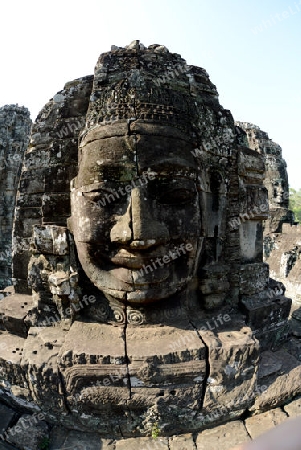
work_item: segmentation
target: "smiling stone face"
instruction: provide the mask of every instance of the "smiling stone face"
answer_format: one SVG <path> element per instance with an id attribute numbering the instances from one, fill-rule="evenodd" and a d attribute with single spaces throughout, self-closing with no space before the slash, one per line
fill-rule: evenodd
<path id="1" fill-rule="evenodd" d="M 191 153 L 193 146 L 183 138 L 179 139 L 178 132 L 167 134 L 163 127 L 153 126 L 151 134 L 138 134 L 119 136 L 112 136 L 121 130 L 111 125 L 95 129 L 86 135 L 81 146 L 82 157 L 80 162 L 78 176 L 73 183 L 71 199 L 72 211 L 71 227 L 74 234 L 80 262 L 87 276 L 100 290 L 114 298 L 136 304 L 152 302 L 169 297 L 185 288 L 197 269 L 200 246 L 201 215 L 197 184 L 197 167 Z M 110 137 L 100 138 L 105 135 Z"/>

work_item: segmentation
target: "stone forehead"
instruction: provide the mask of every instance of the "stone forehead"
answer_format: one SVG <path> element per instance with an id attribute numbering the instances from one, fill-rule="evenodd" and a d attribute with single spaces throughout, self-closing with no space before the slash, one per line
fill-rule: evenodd
<path id="1" fill-rule="evenodd" d="M 125 121 L 123 120 L 105 124 L 98 125 L 84 130 L 81 136 L 81 139 L 79 147 L 82 149 L 88 144 L 96 140 L 102 140 L 114 137 L 143 136 L 169 138 L 178 139 L 176 140 L 185 141 L 190 144 L 196 144 L 195 140 L 189 134 L 185 133 L 178 129 L 171 126 L 150 122 L 146 122 L 138 119 L 139 120 L 131 120 Z"/>
<path id="2" fill-rule="evenodd" d="M 179 55 L 168 51 L 165 46 L 153 45 L 146 48 L 137 40 L 128 46 L 123 48 L 113 46 L 111 51 L 100 55 L 95 68 L 94 80 L 87 117 L 86 128 L 92 128 L 96 125 L 115 121 L 136 119 L 154 123 L 158 123 L 177 128 L 189 134 L 193 134 L 198 127 L 198 98 L 205 97 L 211 101 L 217 102 L 217 92 L 206 71 L 201 68 L 187 65 L 185 60 Z"/>

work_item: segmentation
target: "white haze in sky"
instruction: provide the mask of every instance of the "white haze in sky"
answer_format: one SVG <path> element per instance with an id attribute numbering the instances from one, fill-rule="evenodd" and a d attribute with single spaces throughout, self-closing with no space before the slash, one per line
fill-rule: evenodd
<path id="1" fill-rule="evenodd" d="M 0 5 L 1 23 L 0 32 L 1 48 L 0 106 L 16 103 L 28 107 L 33 120 L 45 103 L 70 80 L 93 73 L 94 67 L 100 53 L 110 50 L 111 45 L 124 46 L 137 38 L 146 46 L 156 43 L 165 45 L 171 52 L 180 53 L 187 63 L 204 67 L 219 90 L 221 104 L 231 111 L 236 120 L 252 122 L 268 133 L 271 138 L 283 147 L 283 157 L 287 160 L 290 185 L 295 188 L 301 188 L 300 124 L 301 110 L 301 0 L 185 0 L 80 0 L 54 0 L 50 1 L 34 0 L 3 0 Z"/>

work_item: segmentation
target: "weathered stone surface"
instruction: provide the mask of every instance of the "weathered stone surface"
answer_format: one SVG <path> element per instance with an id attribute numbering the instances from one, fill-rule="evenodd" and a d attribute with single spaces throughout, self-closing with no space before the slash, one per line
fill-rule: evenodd
<path id="1" fill-rule="evenodd" d="M 40 408 L 49 421 L 82 431 L 96 432 L 105 437 L 124 438 L 192 432 L 240 415 L 253 403 L 259 359 L 257 336 L 262 350 L 269 348 L 277 333 L 284 337 L 290 301 L 284 298 L 261 305 L 272 285 L 267 264 L 262 261 L 262 221 L 267 218 L 267 189 L 263 186 L 264 165 L 263 156 L 247 147 L 230 113 L 219 104 L 216 89 L 204 69 L 187 65 L 180 55 L 170 53 L 164 46 L 145 47 L 137 40 L 125 48 L 116 47 L 100 56 L 93 75 L 66 84 L 41 111 L 33 127 L 20 178 L 14 226 L 13 276 L 17 295 L 32 295 L 32 304 L 25 314 L 14 305 L 15 295 L 5 297 L 3 309 L 11 310 L 2 326 L 6 342 L 15 346 L 18 333 L 26 339 L 10 359 L 9 349 L 3 349 L 3 392 L 11 403 Z M 260 305 L 253 310 L 249 305 L 254 301 Z M 283 400 L 292 392 L 283 392 Z"/>
<path id="2" fill-rule="evenodd" d="M 293 398 L 301 393 L 301 365 L 299 365 L 287 373 L 278 377 L 268 385 L 267 389 L 262 392 L 260 396 L 256 398 L 254 405 L 251 409 L 255 411 L 266 411 L 267 409 L 282 405 L 289 399 Z"/>
<path id="3" fill-rule="evenodd" d="M 153 449 L 156 450 L 169 450 L 168 444 L 168 440 L 165 438 L 134 438 L 132 439 L 120 440 L 116 441 L 116 450 L 149 450 Z"/>
<path id="4" fill-rule="evenodd" d="M 222 422 L 241 415 L 252 403 L 254 397 L 256 382 L 256 373 L 258 364 L 259 354 L 258 342 L 254 338 L 250 329 L 245 327 L 238 331 L 228 331 L 216 333 L 215 335 L 211 332 L 206 332 L 202 333 L 202 337 L 208 348 L 209 356 L 208 360 L 210 369 L 204 399 L 202 412 L 197 416 L 202 424 L 207 426 L 212 422 Z"/>
<path id="5" fill-rule="evenodd" d="M 51 431 L 49 447 L 49 450 L 115 450 L 115 445 L 114 440 L 101 439 L 99 435 L 97 434 L 78 432 L 80 431 L 72 431 L 57 427 L 56 427 Z"/>
<path id="6" fill-rule="evenodd" d="M 24 344 L 21 366 L 22 370 L 25 375 L 31 395 L 35 403 L 41 407 L 46 411 L 50 411 L 52 413 L 57 410 L 65 411 L 65 405 L 62 396 L 63 390 L 57 363 L 57 358 L 65 337 L 64 331 L 58 327 L 31 327 L 28 336 Z"/>
<path id="7" fill-rule="evenodd" d="M 284 284 L 288 295 L 292 298 L 294 309 L 300 308 L 301 302 L 301 287 L 300 283 L 301 265 L 300 261 L 301 243 L 301 225 L 282 224 L 282 233 L 269 233 L 265 238 L 265 258 L 270 266 L 271 272 L 271 276 Z"/>
<path id="8" fill-rule="evenodd" d="M 284 406 L 284 410 L 288 415 L 290 417 L 296 417 L 301 415 L 301 399 L 299 398 Z"/>
<path id="9" fill-rule="evenodd" d="M 16 418 L 16 414 L 14 410 L 4 405 L 0 404 L 0 434 L 1 436 L 4 432 L 10 425 L 15 418 Z"/>
<path id="10" fill-rule="evenodd" d="M 196 442 L 197 446 L 197 450 L 230 450 L 237 445 L 245 443 L 251 440 L 242 422 L 238 421 L 234 421 L 214 428 L 213 429 L 205 430 L 198 434 Z"/>
<path id="11" fill-rule="evenodd" d="M 236 122 L 236 125 L 246 132 L 246 137 L 249 147 L 264 156 L 265 174 L 264 184 L 268 192 L 268 198 L 270 215 L 265 225 L 269 232 L 279 232 L 283 223 L 292 223 L 292 215 L 288 208 L 289 197 L 288 192 L 288 178 L 285 161 L 282 157 L 282 150 L 280 146 L 269 138 L 268 134 L 255 125 L 247 122 Z"/>
<path id="12" fill-rule="evenodd" d="M 15 450 L 17 447 L 11 445 L 7 443 L 1 442 L 0 443 L 0 450 Z"/>
<path id="13" fill-rule="evenodd" d="M 12 272 L 11 268 L 12 258 L 12 234 L 14 210 L 16 201 L 16 195 L 24 154 L 28 144 L 31 126 L 31 122 L 29 112 L 27 108 L 16 105 L 7 105 L 0 108 L 0 205 L 0 290 L 12 283 Z"/>
<path id="14" fill-rule="evenodd" d="M 25 323 L 25 319 L 28 313 L 32 308 L 33 304 L 32 297 L 28 295 L 17 294 L 13 294 L 3 299 L 0 304 L 0 315 L 3 328 L 11 333 L 16 334 L 22 337 L 27 337 L 28 328 Z"/>
<path id="15" fill-rule="evenodd" d="M 45 421 L 37 420 L 37 418 L 29 415 L 23 415 L 18 421 L 7 433 L 8 437 L 7 436 L 7 441 L 17 446 L 21 450 L 40 450 L 43 443 L 45 444 L 49 442 L 49 433 L 48 426 Z"/>
<path id="16" fill-rule="evenodd" d="M 283 295 L 283 290 L 275 288 L 277 289 L 268 289 L 255 296 L 245 298 L 242 298 L 242 305 L 247 317 L 247 323 L 254 331 L 256 337 L 259 341 L 262 349 L 275 349 L 287 338 L 288 330 L 287 318 L 288 318 L 290 312 L 292 301 Z"/>
<path id="17" fill-rule="evenodd" d="M 245 425 L 248 432 L 252 439 L 256 438 L 260 435 L 273 428 L 283 422 L 283 421 L 287 420 L 287 416 L 280 408 L 276 408 L 265 413 L 259 414 L 249 418 L 245 421 Z"/>
<path id="18" fill-rule="evenodd" d="M 269 351 L 263 352 L 262 351 L 259 366 L 258 375 L 258 379 L 262 384 L 266 381 L 275 381 L 276 378 L 289 372 L 300 365 L 299 361 L 292 355 L 285 350 L 287 349 L 282 349 L 274 352 Z"/>
<path id="19" fill-rule="evenodd" d="M 4 394 L 8 391 L 10 394 L 14 385 L 20 386 L 22 388 L 27 388 L 27 383 L 23 373 L 20 367 L 24 349 L 25 339 L 13 334 L 3 332 L 0 336 L 0 359 L 1 369 L 0 373 L 1 385 L 1 390 Z"/>
<path id="20" fill-rule="evenodd" d="M 196 450 L 196 446 L 192 434 L 183 434 L 185 435 L 173 436 L 169 441 L 169 450 Z"/>
<path id="21" fill-rule="evenodd" d="M 144 426 L 151 428 L 154 413 L 156 414 L 161 433 L 175 433 L 187 429 L 195 427 L 195 416 L 201 406 L 202 395 L 207 372 L 206 349 L 197 333 L 190 325 L 188 329 L 163 326 L 159 327 L 150 327 L 132 328 L 127 330 L 126 340 L 127 348 L 129 379 L 131 391 L 131 398 L 128 403 L 128 407 L 139 410 L 147 405 L 148 410 L 144 418 Z"/>
<path id="22" fill-rule="evenodd" d="M 32 232 L 32 226 L 46 224 L 66 225 L 67 218 L 70 214 L 70 202 L 64 201 L 64 208 L 61 207 L 63 195 L 70 190 L 70 180 L 76 175 L 77 167 L 77 138 L 85 122 L 84 118 L 88 106 L 93 77 L 88 76 L 66 84 L 63 90 L 47 103 L 38 116 L 37 121 L 33 126 L 29 146 L 25 156 L 18 195 L 14 237 L 15 241 L 15 251 L 13 259 L 14 275 L 17 292 L 28 292 L 27 279 L 27 267 L 30 257 L 30 248 Z"/>

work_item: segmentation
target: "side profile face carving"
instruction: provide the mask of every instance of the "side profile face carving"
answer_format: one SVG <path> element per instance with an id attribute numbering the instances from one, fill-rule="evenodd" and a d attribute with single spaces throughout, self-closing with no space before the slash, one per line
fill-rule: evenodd
<path id="1" fill-rule="evenodd" d="M 74 236 L 80 262 L 87 276 L 105 295 L 134 304 L 147 303 L 166 298 L 184 289 L 192 278 L 197 268 L 200 251 L 201 216 L 199 196 L 197 187 L 198 169 L 192 153 L 193 148 L 192 144 L 183 139 L 167 136 L 162 127 L 153 125 L 151 134 L 126 135 L 126 124 L 124 135 L 116 135 L 118 130 L 114 131 L 114 125 L 107 125 L 89 132 L 82 141 L 78 176 L 73 182 L 71 190 L 71 201 L 72 215 L 70 223 Z"/>
<path id="2" fill-rule="evenodd" d="M 283 203 L 283 196 L 286 191 L 286 188 L 284 180 L 280 179 L 276 180 L 274 180 L 272 184 L 273 188 L 273 193 L 272 200 L 275 204 L 279 205 Z"/>

